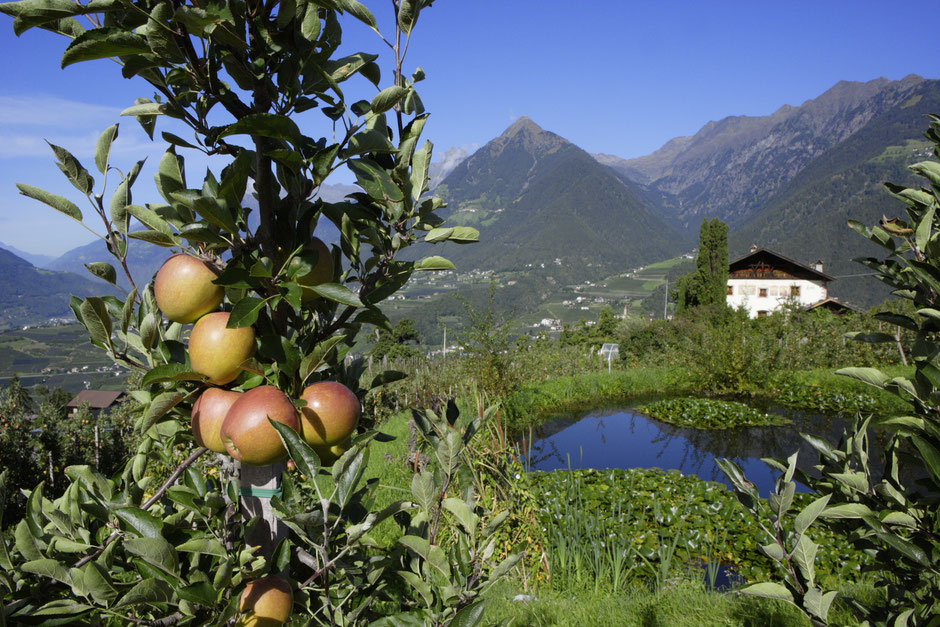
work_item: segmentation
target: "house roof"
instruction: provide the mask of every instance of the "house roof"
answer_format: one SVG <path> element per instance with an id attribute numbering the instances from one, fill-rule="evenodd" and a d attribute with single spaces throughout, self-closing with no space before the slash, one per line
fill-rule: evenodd
<path id="1" fill-rule="evenodd" d="M 83 390 L 66 404 L 67 407 L 79 407 L 86 402 L 91 409 L 104 409 L 109 407 L 119 400 L 118 399 L 125 394 L 121 391 Z"/>
<path id="2" fill-rule="evenodd" d="M 814 280 L 833 281 L 833 277 L 810 266 L 794 260 L 774 251 L 764 248 L 757 248 L 729 263 L 729 273 L 738 270 L 744 270 L 761 261 L 788 271 L 792 273 L 812 276 Z"/>
<path id="3" fill-rule="evenodd" d="M 848 303 L 844 303 L 833 297 L 830 297 L 806 307 L 806 311 L 813 310 L 819 308 L 824 308 L 836 313 L 844 313 L 849 311 L 856 312 L 861 312 L 861 309 Z"/>

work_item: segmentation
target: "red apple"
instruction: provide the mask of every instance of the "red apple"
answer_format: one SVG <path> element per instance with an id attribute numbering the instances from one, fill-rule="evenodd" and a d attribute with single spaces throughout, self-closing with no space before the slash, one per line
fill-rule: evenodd
<path id="1" fill-rule="evenodd" d="M 192 370 L 205 375 L 213 385 L 224 385 L 236 379 L 241 371 L 241 365 L 253 356 L 255 348 L 255 331 L 250 327 L 231 329 L 226 328 L 230 315 L 226 312 L 216 312 L 205 315 L 197 321 L 192 330 L 189 341 L 189 352 Z"/>
<path id="2" fill-rule="evenodd" d="M 325 381 L 306 387 L 300 396 L 308 404 L 301 409 L 301 434 L 307 443 L 315 447 L 330 447 L 341 443 L 352 435 L 357 425 L 361 412 L 361 405 L 355 394 L 342 383 L 331 381 Z"/>
<path id="3" fill-rule="evenodd" d="M 192 323 L 204 315 L 218 308 L 224 297 L 224 288 L 211 282 L 218 277 L 214 270 L 204 262 L 185 254 L 176 254 L 167 259 L 158 271 L 154 283 L 154 292 L 157 305 L 169 320 L 182 323 Z"/>
<path id="4" fill-rule="evenodd" d="M 209 388 L 202 393 L 193 406 L 191 417 L 193 435 L 198 445 L 218 453 L 227 453 L 221 437 L 221 426 L 228 411 L 234 402 L 241 397 L 242 393 L 216 388 Z"/>
<path id="5" fill-rule="evenodd" d="M 289 583 L 283 578 L 276 576 L 267 576 L 247 583 L 239 601 L 238 611 L 241 615 L 236 624 L 240 626 L 279 626 L 284 624 L 290 616 L 293 602 L 292 591 Z"/>
<path id="6" fill-rule="evenodd" d="M 294 281 L 301 286 L 313 286 L 331 282 L 334 278 L 333 258 L 327 245 L 315 236 L 310 243 L 303 248 L 305 253 L 316 251 L 316 263 L 310 271 L 304 274 L 295 276 Z M 309 302 L 319 298 L 318 294 L 311 290 L 303 290 L 302 302 Z M 300 261 L 296 256 L 291 262 L 294 266 Z"/>
<path id="7" fill-rule="evenodd" d="M 287 452 L 277 432 L 270 424 L 268 419 L 283 423 L 296 431 L 300 430 L 296 409 L 288 396 L 273 386 L 260 386 L 245 392 L 231 407 L 227 413 L 221 428 L 222 440 L 228 453 L 235 459 L 241 462 L 258 466 L 270 465 L 287 457 Z"/>

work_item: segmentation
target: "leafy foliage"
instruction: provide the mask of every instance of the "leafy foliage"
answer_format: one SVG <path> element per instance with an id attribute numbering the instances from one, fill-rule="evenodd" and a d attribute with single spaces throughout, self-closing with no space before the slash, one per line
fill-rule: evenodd
<path id="1" fill-rule="evenodd" d="M 740 402 L 690 398 L 677 398 L 658 401 L 637 408 L 643 413 L 663 422 L 700 429 L 725 429 L 738 427 L 763 426 L 787 424 L 788 420 L 782 417 L 764 413 Z"/>
<path id="2" fill-rule="evenodd" d="M 798 535 L 819 515 L 834 519 L 829 524 L 876 558 L 875 571 L 888 594 L 886 608 L 858 605 L 858 610 L 872 625 L 935 624 L 940 613 L 940 555 L 936 531 L 940 523 L 937 496 L 940 491 L 940 432 L 937 421 L 937 326 L 940 292 L 936 278 L 940 268 L 940 221 L 936 210 L 940 202 L 940 166 L 935 160 L 913 164 L 910 169 L 925 180 L 924 188 L 908 188 L 887 183 L 888 192 L 908 206 L 903 217 L 888 219 L 870 227 L 851 221 L 850 227 L 889 251 L 886 259 L 868 258 L 859 261 L 873 270 L 899 297 L 911 301 L 917 312 L 913 315 L 884 312 L 878 317 L 912 331 L 916 337 L 911 354 L 915 368 L 914 377 L 889 376 L 874 368 L 844 368 L 839 373 L 892 393 L 908 403 L 912 415 L 861 419 L 837 446 L 809 436 L 803 436 L 819 451 L 818 477 L 794 471 L 795 456 L 788 466 L 777 460 L 769 463 L 786 473 L 777 492 L 794 476 L 821 495 L 812 514 L 797 516 Z M 826 613 L 817 612 L 827 597 L 809 596 L 811 590 L 792 571 L 784 583 L 806 611 L 824 622 Z M 869 424 L 891 431 L 882 465 L 868 455 Z M 733 478 L 741 502 L 754 501 L 744 477 L 732 467 L 725 471 Z M 934 155 L 940 158 L 940 116 L 933 115 L 926 136 L 934 145 Z M 867 341 L 894 341 L 892 336 L 856 335 L 856 339 Z M 798 545 L 780 557 L 789 558 Z M 780 584 L 768 583 L 764 586 L 779 589 Z"/>
<path id="3" fill-rule="evenodd" d="M 768 516 L 756 521 L 723 485 L 672 472 L 641 469 L 615 470 L 586 470 L 531 473 L 532 489 L 543 500 L 537 515 L 546 529 L 545 547 L 550 564 L 551 586 L 557 589 L 595 588 L 605 591 L 615 591 L 637 581 L 652 583 L 665 580 L 663 568 L 674 573 L 689 564 L 715 562 L 730 566 L 746 581 L 763 580 L 773 572 L 774 564 L 759 548 L 762 533 L 760 524 L 771 524 Z M 871 560 L 834 531 L 813 528 L 809 535 L 820 547 L 817 557 L 818 578 L 830 585 L 839 580 L 854 581 L 860 577 L 859 567 Z M 793 507 L 804 507 L 810 502 L 806 495 L 796 494 Z"/>
<path id="4" fill-rule="evenodd" d="M 34 401 L 15 375 L 6 389 L 0 392 L 0 464 L 8 470 L 8 488 L 10 492 L 6 506 L 7 521 L 19 521 L 25 512 L 26 500 L 20 490 L 31 490 L 40 478 L 46 479 L 46 495 L 60 496 L 68 484 L 66 468 L 74 464 L 94 464 L 106 474 L 111 474 L 123 466 L 130 451 L 135 448 L 135 435 L 129 417 L 133 404 L 120 406 L 108 412 L 91 412 L 86 405 L 78 408 L 74 415 L 67 415 L 66 404 L 72 396 L 59 390 L 38 389 L 38 407 L 34 410 Z"/>
<path id="5" fill-rule="evenodd" d="M 378 359 L 407 359 L 419 356 L 420 352 L 410 343 L 419 343 L 419 337 L 412 320 L 405 318 L 397 322 L 391 331 L 383 328 L 378 330 L 378 338 L 371 351 L 372 356 Z"/>
<path id="6" fill-rule="evenodd" d="M 365 363 L 347 357 L 360 329 L 391 326 L 379 307 L 417 272 L 454 268 L 437 254 L 406 262 L 396 256 L 417 241 L 473 243 L 477 229 L 445 226 L 435 212 L 443 202 L 426 195 L 432 144 L 421 139 L 427 115 L 415 88 L 425 72 L 403 75 L 404 44 L 429 1 L 395 0 L 393 36 L 384 38 L 371 11 L 359 2 L 169 4 L 147 0 L 55 4 L 34 0 L 0 3 L 17 33 L 36 26 L 68 37 L 61 65 L 113 57 L 126 77 L 143 79 L 156 93 L 124 109 L 153 138 L 159 120 L 169 119 L 193 132 L 188 140 L 166 130 L 159 135 L 168 145 L 154 178 L 162 203 L 135 204 L 132 193 L 142 162 L 120 170 L 111 162 L 117 124 L 102 132 L 93 159 L 101 180 L 64 148 L 51 146 L 60 168 L 92 211 L 26 183 L 19 191 L 78 222 L 94 216 L 112 260 L 88 263 L 90 273 L 114 285 L 122 272 L 129 288 L 121 296 L 72 298 L 70 306 L 95 346 L 143 377 L 130 393 L 138 408 L 132 417 L 139 439 L 130 460 L 110 477 L 87 466 L 68 467 L 69 486 L 53 499 L 42 482 L 29 492 L 24 516 L 0 546 L 0 596 L 8 622 L 60 620 L 225 624 L 237 615 L 238 596 L 247 580 L 285 570 L 295 593 L 294 611 L 310 621 L 331 624 L 480 624 L 483 610 L 478 596 L 520 558 L 512 554 L 494 565 L 492 535 L 506 516 L 481 507 L 474 494 L 465 447 L 490 414 L 484 412 L 462 432 L 455 431 L 456 408 L 441 419 L 430 412 L 414 414 L 434 455 L 431 466 L 416 477 L 411 501 L 401 501 L 372 512 L 374 484 L 362 481 L 370 441 L 381 437 L 364 418 L 349 450 L 329 468 L 292 429 L 274 425 L 304 479 L 298 485 L 288 475 L 270 504 L 289 532 L 279 532 L 272 520 L 250 515 L 232 477 L 213 468 L 205 472 L 195 466 L 207 449 L 194 447 L 187 415 L 207 383 L 191 369 L 183 325 L 163 320 L 151 284 L 136 283 L 129 269 L 130 250 L 139 245 L 182 250 L 217 269 L 230 327 L 254 327 L 256 356 L 244 364 L 232 388 L 243 391 L 267 384 L 296 399 L 305 386 L 321 380 L 339 380 L 362 398 L 398 376 L 384 371 L 363 382 Z M 359 21 L 377 33 L 395 56 L 390 84 L 383 84 L 376 55 L 361 52 L 338 58 L 343 22 Z M 334 281 L 311 286 L 300 280 L 318 259 L 308 246 L 320 223 L 330 222 L 342 235 L 331 250 Z M 335 169 L 351 169 L 360 188 L 341 203 L 324 202 L 316 193 Z M 188 180 L 184 158 L 188 150 L 224 157 L 228 165 L 197 182 Z M 397 547 L 377 547 L 368 531 L 391 517 L 407 530 Z M 188 456 L 160 483 L 157 476 L 181 448 Z M 258 536 L 276 537 L 276 546 L 258 547 Z M 318 118 L 323 136 L 305 135 Z M 296 119 L 307 112 L 316 117 L 302 127 Z M 132 217 L 146 228 L 130 230 Z"/>

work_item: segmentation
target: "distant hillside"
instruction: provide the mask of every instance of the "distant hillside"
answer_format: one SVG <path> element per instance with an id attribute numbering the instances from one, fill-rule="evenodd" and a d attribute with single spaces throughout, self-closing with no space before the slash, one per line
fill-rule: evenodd
<path id="1" fill-rule="evenodd" d="M 744 253 L 751 244 L 769 247 L 806 262 L 822 259 L 827 273 L 838 276 L 867 273 L 867 269 L 851 261 L 855 257 L 884 256 L 884 250 L 863 238 L 846 226 L 848 218 L 871 225 L 885 215 L 891 217 L 903 214 L 903 204 L 888 195 L 883 186 L 885 181 L 909 185 L 920 185 L 922 181 L 908 170 L 907 166 L 915 162 L 933 158 L 923 134 L 926 127 L 924 113 L 940 111 L 940 81 L 925 81 L 915 87 L 906 102 L 875 117 L 848 139 L 823 154 L 779 190 L 748 224 L 730 236 L 730 249 L 733 257 Z M 846 277 L 836 281 L 830 289 L 834 294 L 863 306 L 873 305 L 886 297 L 889 291 L 874 278 Z"/>
<path id="2" fill-rule="evenodd" d="M 609 155 L 598 155 L 596 159 L 618 170 L 635 181 L 649 185 L 651 189 L 674 197 L 682 226 L 695 229 L 704 217 L 718 217 L 734 228 L 744 224 L 775 194 L 815 160 L 851 137 L 875 118 L 915 97 L 926 80 L 912 75 L 895 82 L 882 78 L 864 83 L 842 81 L 818 97 L 797 107 L 785 105 L 771 115 L 762 117 L 734 116 L 706 124 L 695 136 L 675 138 L 650 155 L 625 161 Z"/>
<path id="3" fill-rule="evenodd" d="M 0 241 L 0 249 L 4 249 L 25 260 L 34 266 L 39 267 L 43 267 L 48 263 L 52 261 L 55 257 L 48 255 L 29 253 L 21 250 L 9 244 Z"/>
<path id="4" fill-rule="evenodd" d="M 551 264 L 559 266 L 560 276 L 573 269 L 582 276 L 607 270 L 626 268 L 669 257 L 688 246 L 688 240 L 658 215 L 663 209 L 647 205 L 638 186 L 616 175 L 612 170 L 598 163 L 587 153 L 556 134 L 543 130 L 527 117 L 522 117 L 496 138 L 459 164 L 435 191 L 449 204 L 441 213 L 449 223 L 474 226 L 481 231 L 480 244 L 462 246 L 447 244 L 435 251 L 454 261 L 460 269 L 519 269 Z"/>
<path id="5" fill-rule="evenodd" d="M 35 268 L 27 261 L 18 257 L 6 250 L 0 248 L 0 329 L 38 323 L 57 317 L 73 318 L 73 314 L 69 306 L 69 295 L 86 296 L 111 292 L 99 286 L 97 281 L 74 274 Z"/>
<path id="6" fill-rule="evenodd" d="M 84 268 L 84 264 L 95 262 L 109 262 L 117 269 L 118 284 L 124 289 L 128 288 L 128 280 L 114 258 L 108 251 L 105 243 L 101 239 L 90 243 L 70 250 L 45 266 L 48 269 L 63 272 L 70 272 L 84 276 L 99 286 L 99 291 L 108 287 L 106 282 L 93 276 Z M 142 285 L 148 282 L 166 259 L 172 254 L 169 249 L 161 247 L 139 240 L 133 240 L 129 242 L 128 266 L 136 284 Z"/>

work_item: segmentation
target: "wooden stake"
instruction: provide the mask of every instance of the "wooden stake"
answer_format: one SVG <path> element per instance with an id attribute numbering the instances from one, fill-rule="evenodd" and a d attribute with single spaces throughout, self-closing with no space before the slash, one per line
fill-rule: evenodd
<path id="1" fill-rule="evenodd" d="M 246 537 L 246 542 L 252 546 L 260 546 L 260 553 L 270 560 L 279 542 L 288 535 L 288 527 L 277 519 L 271 506 L 271 496 L 280 495 L 280 481 L 286 465 L 283 461 L 269 466 L 253 466 L 240 463 L 240 484 L 241 496 L 240 503 L 243 515 L 248 519 L 258 516 L 259 520 Z"/>

